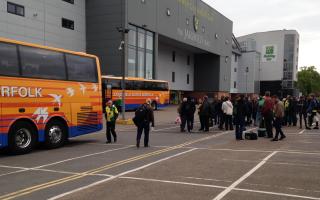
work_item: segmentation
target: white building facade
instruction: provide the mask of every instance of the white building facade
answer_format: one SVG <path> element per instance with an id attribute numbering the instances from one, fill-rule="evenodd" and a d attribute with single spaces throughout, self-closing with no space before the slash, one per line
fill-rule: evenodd
<path id="1" fill-rule="evenodd" d="M 239 59 L 242 61 L 242 65 L 246 65 L 250 68 L 250 63 L 261 69 L 253 69 L 252 74 L 249 68 L 249 73 L 260 79 L 260 87 L 259 89 L 262 94 L 266 91 L 271 91 L 272 94 L 276 94 L 280 96 L 293 95 L 298 94 L 294 87 L 294 82 L 297 81 L 298 62 L 299 52 L 299 35 L 297 31 L 293 30 L 280 30 L 278 31 L 271 31 L 251 34 L 237 38 L 240 44 L 242 52 L 248 54 L 248 56 L 243 56 Z M 249 84 L 252 89 L 257 90 L 257 79 L 250 79 L 248 80 L 254 82 Z M 260 52 L 260 65 L 257 65 L 257 56 Z M 246 82 L 242 80 L 237 80 L 240 82 Z M 251 53 L 255 52 L 255 56 Z"/>
<path id="2" fill-rule="evenodd" d="M 2 37 L 54 47 L 83 52 L 86 52 L 86 33 L 85 0 L 8 0 L 0 1 L 0 37 Z"/>

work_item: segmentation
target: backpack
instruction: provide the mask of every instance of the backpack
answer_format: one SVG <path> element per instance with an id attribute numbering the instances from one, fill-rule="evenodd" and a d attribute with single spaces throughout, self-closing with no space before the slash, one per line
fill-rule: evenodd
<path id="1" fill-rule="evenodd" d="M 113 119 L 115 122 L 118 118 L 119 114 L 118 111 L 116 114 L 115 110 L 116 112 L 116 108 L 114 104 L 112 107 L 113 114 L 114 114 Z"/>
<path id="2" fill-rule="evenodd" d="M 141 124 L 145 121 L 147 113 L 147 108 L 143 105 L 141 106 L 135 111 L 135 115 L 133 119 L 132 119 L 135 125 L 138 126 L 143 125 Z"/>

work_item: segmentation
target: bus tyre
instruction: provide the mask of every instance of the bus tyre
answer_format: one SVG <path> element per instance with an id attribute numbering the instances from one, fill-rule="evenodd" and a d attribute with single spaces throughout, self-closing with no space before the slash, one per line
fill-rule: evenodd
<path id="1" fill-rule="evenodd" d="M 66 142 L 67 138 L 67 130 L 65 125 L 61 122 L 57 120 L 53 120 L 48 123 L 45 130 L 45 146 L 50 149 L 61 147 Z"/>
<path id="2" fill-rule="evenodd" d="M 15 123 L 9 132 L 9 149 L 10 153 L 17 154 L 22 154 L 29 153 L 33 148 L 36 142 L 36 131 L 33 125 L 27 122 L 23 121 L 18 121 L 20 122 Z"/>
<path id="3" fill-rule="evenodd" d="M 158 109 L 157 104 L 156 102 L 153 102 L 152 101 L 151 106 L 153 110 L 157 110 Z"/>

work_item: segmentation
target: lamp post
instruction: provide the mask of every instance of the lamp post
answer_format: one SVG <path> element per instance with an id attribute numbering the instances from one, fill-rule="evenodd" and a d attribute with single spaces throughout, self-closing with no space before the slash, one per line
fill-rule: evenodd
<path id="1" fill-rule="evenodd" d="M 122 78 L 121 82 L 122 94 L 121 104 L 122 102 L 121 108 L 122 120 L 125 120 L 125 61 L 125 34 L 129 33 L 130 30 L 122 27 L 117 27 L 118 32 L 121 33 L 121 38 L 122 38 L 120 43 L 119 50 L 119 51 L 123 53 L 121 53 L 122 58 L 121 59 L 121 68 Z"/>
<path id="2" fill-rule="evenodd" d="M 247 81 L 248 78 L 247 78 L 249 70 L 249 69 L 247 66 L 245 71 L 246 75 L 246 97 L 248 97 L 248 85 L 247 87 L 248 83 L 248 79 Z"/>

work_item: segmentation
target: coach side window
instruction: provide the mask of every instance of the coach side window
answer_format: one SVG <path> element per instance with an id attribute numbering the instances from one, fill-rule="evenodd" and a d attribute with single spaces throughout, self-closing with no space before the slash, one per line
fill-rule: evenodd
<path id="1" fill-rule="evenodd" d="M 69 80 L 75 81 L 86 82 L 98 82 L 97 71 L 97 69 L 95 63 L 95 59 L 91 58 L 88 58 L 80 56 L 68 54 L 66 54 L 66 58 L 68 70 L 68 74 Z"/>
<path id="2" fill-rule="evenodd" d="M 17 76 L 19 76 L 19 65 L 17 51 L 17 46 L 15 45 L 3 43 L 0 43 L 0 75 Z"/>
<path id="3" fill-rule="evenodd" d="M 25 77 L 40 78 L 47 79 L 62 80 L 66 80 L 66 71 L 64 59 L 63 54 L 58 52 L 31 47 L 25 46 L 20 46 L 21 63 L 22 69 L 22 76 Z"/>

